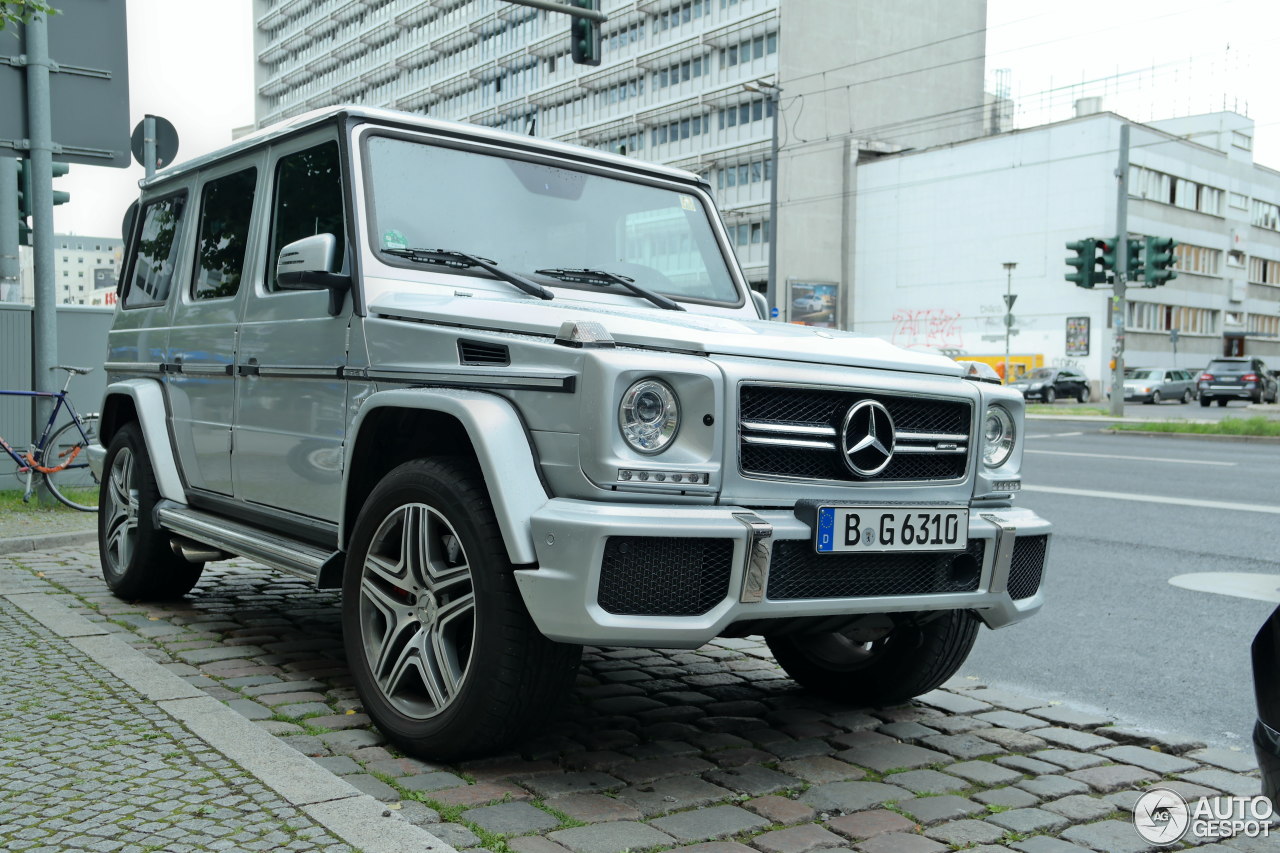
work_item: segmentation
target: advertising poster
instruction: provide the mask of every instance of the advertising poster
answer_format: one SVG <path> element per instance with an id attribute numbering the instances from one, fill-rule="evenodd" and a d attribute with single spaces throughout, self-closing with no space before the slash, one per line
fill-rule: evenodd
<path id="1" fill-rule="evenodd" d="M 822 282 L 803 282 L 789 280 L 789 321 L 796 324 L 834 328 L 837 324 L 837 312 L 839 289 L 838 283 Z"/>
<path id="2" fill-rule="evenodd" d="M 1066 340 L 1065 353 L 1067 357 L 1078 356 L 1088 356 L 1090 349 L 1090 317 L 1071 317 L 1066 319 Z"/>

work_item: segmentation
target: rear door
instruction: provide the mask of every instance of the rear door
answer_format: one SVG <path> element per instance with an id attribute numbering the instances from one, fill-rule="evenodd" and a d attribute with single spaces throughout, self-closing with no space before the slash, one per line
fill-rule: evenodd
<path id="1" fill-rule="evenodd" d="M 261 156 L 225 164 L 202 174 L 197 184 L 193 212 L 196 234 L 192 262 L 184 269 L 175 295 L 176 305 L 170 340 L 170 396 L 176 451 L 189 485 L 225 495 L 232 494 L 232 432 L 237 325 L 245 282 L 255 280 L 255 254 L 249 249 L 253 220 L 262 214 L 255 211 L 260 171 Z"/>
<path id="2" fill-rule="evenodd" d="M 265 255 L 256 261 L 260 272 L 244 302 L 236 367 L 237 389 L 233 463 L 236 498 L 331 523 L 338 519 L 343 448 L 346 432 L 346 386 L 340 372 L 346 361 L 353 296 L 347 295 L 337 316 L 329 315 L 327 291 L 283 291 L 277 286 L 273 269 L 281 247 L 307 236 L 331 232 L 337 239 L 340 270 L 351 266 L 339 144 L 335 127 L 273 145 L 264 168 L 268 171 Z"/>

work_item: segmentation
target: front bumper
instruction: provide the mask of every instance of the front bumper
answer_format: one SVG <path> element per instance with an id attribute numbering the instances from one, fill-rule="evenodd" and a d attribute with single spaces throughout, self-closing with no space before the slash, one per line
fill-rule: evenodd
<path id="1" fill-rule="evenodd" d="M 89 467 L 100 481 L 103 477 L 103 473 L 107 449 L 99 443 L 91 443 L 86 449 Z"/>
<path id="2" fill-rule="evenodd" d="M 832 564 L 833 555 L 812 554 L 813 530 L 791 510 L 753 510 L 739 507 L 609 504 L 552 498 L 531 519 L 539 567 L 514 572 L 526 605 L 539 630 L 552 640 L 587 644 L 695 648 L 726 632 L 735 623 L 769 619 L 962 609 L 974 611 L 990 628 L 1002 627 L 1033 615 L 1043 604 L 1043 577 L 1051 525 L 1026 508 L 971 509 L 968 532 L 972 562 L 954 554 L 904 553 L 874 569 L 879 587 L 895 587 L 899 569 L 926 578 L 921 591 L 895 589 L 888 594 L 817 596 L 812 585 L 801 597 L 780 597 L 772 585 L 785 561 L 791 574 L 813 571 L 830 580 L 835 565 L 841 588 L 857 582 L 863 570 L 852 557 Z M 946 562 L 955 559 L 974 574 L 965 584 L 929 584 L 929 576 L 947 576 Z"/>

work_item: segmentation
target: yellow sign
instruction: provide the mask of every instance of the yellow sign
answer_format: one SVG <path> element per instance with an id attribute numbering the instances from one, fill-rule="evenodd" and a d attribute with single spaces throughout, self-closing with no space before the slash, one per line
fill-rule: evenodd
<path id="1" fill-rule="evenodd" d="M 1011 377 L 1006 378 L 1006 381 L 1016 380 L 1031 370 L 1044 366 L 1044 354 L 1018 355 L 1011 354 L 1008 360 Z M 991 365 L 1003 379 L 1005 360 L 1004 355 L 994 356 L 983 356 L 966 354 L 957 357 L 962 360 L 982 362 Z"/>

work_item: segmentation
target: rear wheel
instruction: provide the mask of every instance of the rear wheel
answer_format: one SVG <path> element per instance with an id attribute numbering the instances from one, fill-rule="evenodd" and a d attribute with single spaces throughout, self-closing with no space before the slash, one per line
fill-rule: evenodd
<path id="1" fill-rule="evenodd" d="M 545 720 L 576 676 L 581 647 L 549 641 L 538 631 L 523 604 L 483 479 L 473 469 L 449 460 L 423 459 L 405 463 L 388 474 L 367 499 L 354 528 L 343 584 L 343 635 L 349 664 L 364 706 L 384 734 L 402 750 L 440 761 L 493 752 L 511 744 Z"/>
<path id="2" fill-rule="evenodd" d="M 781 667 L 802 686 L 828 698 L 860 705 L 889 705 L 904 702 L 938 687 L 958 670 L 974 646 L 979 624 L 969 611 L 945 611 L 934 614 L 901 614 L 864 620 L 842 631 L 807 634 L 801 633 L 767 637 L 770 648 Z"/>
<path id="3" fill-rule="evenodd" d="M 169 533 L 155 525 L 154 508 L 160 497 L 144 439 L 137 423 L 130 423 L 120 429 L 111 440 L 105 461 L 99 501 L 99 551 L 103 574 L 108 586 L 117 597 L 130 600 L 150 600 L 182 597 L 195 586 L 203 569 L 203 563 L 190 563 L 171 550 Z"/>
<path id="4" fill-rule="evenodd" d="M 55 498 L 70 508 L 94 513 L 98 509 L 99 488 L 98 478 L 88 466 L 87 445 L 97 439 L 98 414 L 80 416 L 79 426 L 74 422 L 67 423 L 52 435 L 45 447 L 41 462 L 46 467 L 67 466 L 58 471 L 45 474 L 45 483 Z"/>
<path id="5" fill-rule="evenodd" d="M 1199 399 L 1201 407 L 1207 407 L 1211 406 L 1212 398 L 1209 397 L 1202 394 Z"/>

